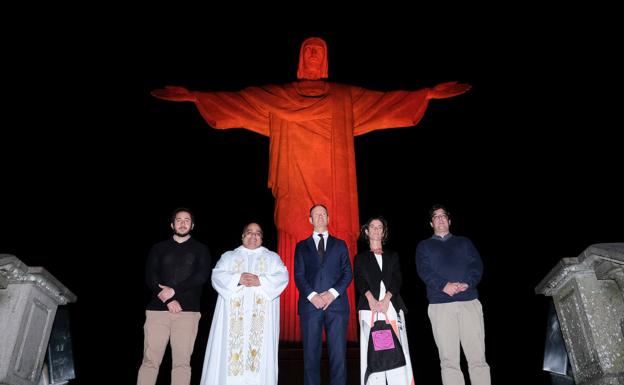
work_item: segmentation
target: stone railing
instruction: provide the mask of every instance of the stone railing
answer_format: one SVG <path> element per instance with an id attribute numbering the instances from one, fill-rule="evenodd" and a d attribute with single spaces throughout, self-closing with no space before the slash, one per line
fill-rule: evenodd
<path id="1" fill-rule="evenodd" d="M 576 385 L 624 385 L 624 243 L 593 244 L 575 258 L 563 258 L 546 276 L 535 289 L 536 293 L 552 297 L 560 324 Z"/>
<path id="2" fill-rule="evenodd" d="M 0 342 L 0 384 L 17 385 L 33 385 L 38 382 L 49 339 L 52 326 L 58 305 L 63 305 L 77 300 L 75 295 L 42 267 L 28 267 L 15 256 L 6 254 L 0 254 Z"/>

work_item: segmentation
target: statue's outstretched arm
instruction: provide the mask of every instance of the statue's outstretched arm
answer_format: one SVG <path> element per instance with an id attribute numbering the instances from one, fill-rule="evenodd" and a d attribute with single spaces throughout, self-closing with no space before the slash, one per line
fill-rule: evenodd
<path id="1" fill-rule="evenodd" d="M 160 89 L 152 90 L 151 95 L 157 98 L 170 101 L 181 101 L 179 102 L 187 101 L 194 102 L 198 99 L 187 89 L 183 87 L 177 86 L 167 86 Z"/>
<path id="2" fill-rule="evenodd" d="M 441 99 L 448 98 L 460 95 L 471 89 L 471 85 L 464 83 L 459 83 L 455 81 L 441 83 L 430 89 L 429 90 L 427 98 L 430 99 Z"/>

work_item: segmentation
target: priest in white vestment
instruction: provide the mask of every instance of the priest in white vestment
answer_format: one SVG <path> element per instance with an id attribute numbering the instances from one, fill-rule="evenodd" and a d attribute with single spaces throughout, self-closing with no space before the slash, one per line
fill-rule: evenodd
<path id="1" fill-rule="evenodd" d="M 200 385 L 276 385 L 278 380 L 278 356 L 280 313 L 280 295 L 288 284 L 288 272 L 279 255 L 262 246 L 262 230 L 258 224 L 252 222 L 244 228 L 242 236 L 243 245 L 222 255 L 212 272 L 212 286 L 219 293 L 214 313 L 205 356 L 201 381 Z"/>

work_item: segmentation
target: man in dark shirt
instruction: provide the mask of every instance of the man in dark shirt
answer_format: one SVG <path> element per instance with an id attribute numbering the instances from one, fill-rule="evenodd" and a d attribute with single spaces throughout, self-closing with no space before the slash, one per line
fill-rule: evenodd
<path id="1" fill-rule="evenodd" d="M 476 287 L 481 278 L 483 267 L 479 253 L 468 238 L 454 235 L 449 232 L 451 220 L 449 213 L 443 205 L 434 205 L 430 211 L 430 223 L 434 232 L 433 236 L 420 242 L 416 251 L 416 262 L 417 272 L 426 285 L 429 303 L 428 312 L 440 358 L 443 385 L 464 385 L 464 378 L 460 366 L 460 342 L 468 363 L 471 385 L 491 385 L 490 369 L 485 359 L 484 326 L 482 308 Z"/>
<path id="2" fill-rule="evenodd" d="M 144 327 L 145 336 L 144 343 L 144 356 L 138 375 L 137 385 L 155 385 L 160 365 L 168 343 L 171 342 L 172 360 L 171 385 L 189 385 L 191 376 L 190 358 L 193 350 L 200 317 L 200 299 L 203 285 L 210 278 L 211 258 L 208 248 L 203 244 L 191 238 L 190 233 L 194 226 L 193 212 L 185 208 L 178 208 L 172 213 L 171 224 L 174 235 L 170 238 L 154 245 L 149 253 L 146 269 L 146 282 L 152 293 L 151 299 L 146 308 L 146 321 Z"/>

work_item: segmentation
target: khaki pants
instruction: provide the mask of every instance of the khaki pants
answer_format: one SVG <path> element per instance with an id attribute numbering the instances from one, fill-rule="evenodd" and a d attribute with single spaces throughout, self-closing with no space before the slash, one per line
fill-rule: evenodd
<path id="1" fill-rule="evenodd" d="M 460 343 L 466 357 L 469 369 L 470 380 L 472 385 L 490 385 L 490 370 L 485 358 L 484 323 L 481 303 L 477 299 L 470 301 L 461 301 L 438 304 L 429 304 L 428 313 L 432 326 L 434 338 L 439 351 L 442 379 L 443 385 L 464 385 L 464 377 L 460 367 Z"/>
<path id="2" fill-rule="evenodd" d="M 198 329 L 198 323 L 201 316 L 199 312 L 187 312 L 171 313 L 167 311 L 148 311 L 146 313 L 146 321 L 144 325 L 144 356 L 138 375 L 137 385 L 155 385 L 160 365 L 168 343 L 171 343 L 172 358 L 171 385 L 189 385 L 191 378 L 190 358 L 194 348 L 194 344 Z"/>

